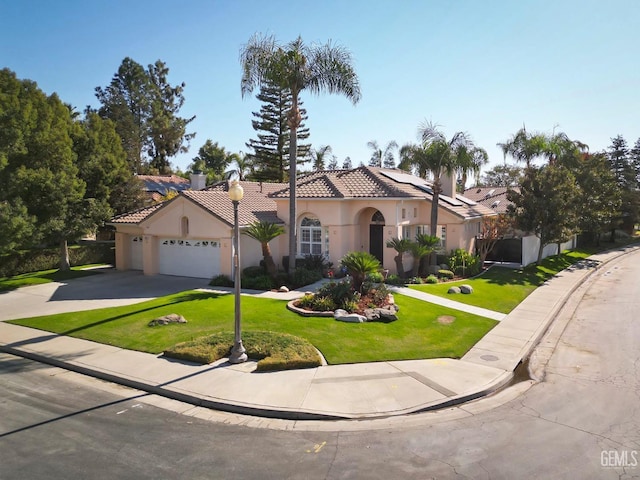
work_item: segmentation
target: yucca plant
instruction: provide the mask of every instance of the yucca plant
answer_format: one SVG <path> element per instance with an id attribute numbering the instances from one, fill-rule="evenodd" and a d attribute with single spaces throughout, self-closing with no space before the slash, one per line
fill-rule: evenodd
<path id="1" fill-rule="evenodd" d="M 366 276 L 370 273 L 377 272 L 381 267 L 379 260 L 368 252 L 360 251 L 354 251 L 346 254 L 340 261 L 341 265 L 346 268 L 347 272 L 353 279 L 353 286 L 354 290 L 359 291 Z"/>
<path id="2" fill-rule="evenodd" d="M 394 258 L 396 265 L 398 275 L 401 279 L 405 276 L 405 272 L 403 264 L 403 257 L 404 253 L 410 251 L 411 246 L 412 242 L 408 239 L 393 238 L 385 243 L 388 248 L 392 248 L 398 253 Z"/>
<path id="3" fill-rule="evenodd" d="M 242 233 L 260 242 L 266 270 L 271 277 L 274 277 L 276 273 L 276 266 L 270 251 L 269 242 L 278 236 L 284 233 L 284 227 L 280 225 L 264 221 L 257 221 L 250 224 Z"/>

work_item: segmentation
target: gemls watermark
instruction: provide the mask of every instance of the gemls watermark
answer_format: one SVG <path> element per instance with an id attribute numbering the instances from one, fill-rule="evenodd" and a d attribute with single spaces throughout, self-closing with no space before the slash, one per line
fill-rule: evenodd
<path id="1" fill-rule="evenodd" d="M 638 465 L 638 457 L 639 459 L 638 451 L 634 450 L 624 450 L 620 451 L 614 450 L 602 450 L 600 457 L 600 462 L 602 467 L 613 467 L 636 468 Z"/>

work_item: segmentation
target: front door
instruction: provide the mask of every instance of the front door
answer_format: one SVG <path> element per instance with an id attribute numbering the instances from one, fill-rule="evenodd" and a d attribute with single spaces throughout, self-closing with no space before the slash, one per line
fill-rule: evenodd
<path id="1" fill-rule="evenodd" d="M 374 256 L 380 261 L 381 265 L 383 264 L 383 233 L 384 225 L 370 224 L 370 253 Z"/>

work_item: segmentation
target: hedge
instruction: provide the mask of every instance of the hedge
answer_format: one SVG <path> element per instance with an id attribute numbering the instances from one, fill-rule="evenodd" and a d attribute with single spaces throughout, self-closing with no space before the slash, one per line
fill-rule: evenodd
<path id="1" fill-rule="evenodd" d="M 27 250 L 0 256 L 0 278 L 13 276 L 38 271 L 56 269 L 59 267 L 59 248 L 47 248 L 39 249 Z M 105 244 L 101 243 L 70 246 L 69 251 L 70 262 L 71 266 L 91 264 L 115 264 L 115 245 L 111 242 Z"/>

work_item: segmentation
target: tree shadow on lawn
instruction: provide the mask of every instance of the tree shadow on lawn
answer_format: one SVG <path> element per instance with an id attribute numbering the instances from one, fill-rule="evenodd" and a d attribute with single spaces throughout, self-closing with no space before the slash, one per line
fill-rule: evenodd
<path id="1" fill-rule="evenodd" d="M 563 254 L 545 258 L 540 265 L 533 264 L 523 268 L 517 269 L 510 269 L 503 267 L 493 267 L 480 277 L 485 279 L 489 284 L 504 285 L 518 285 L 523 286 L 538 287 L 544 284 L 544 282 L 555 276 L 560 272 L 567 269 L 571 270 L 595 268 L 602 262 L 596 260 L 582 259 Z"/>

